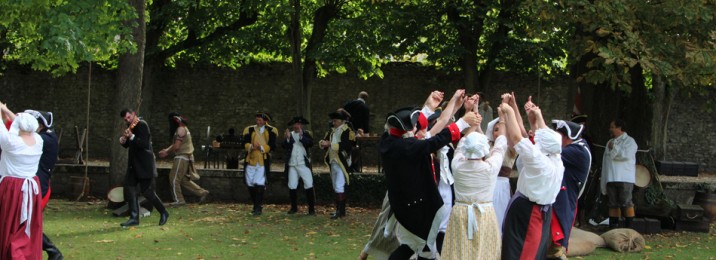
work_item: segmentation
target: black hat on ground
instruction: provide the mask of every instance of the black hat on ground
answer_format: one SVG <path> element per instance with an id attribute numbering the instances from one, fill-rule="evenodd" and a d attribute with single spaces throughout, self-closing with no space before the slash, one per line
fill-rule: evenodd
<path id="1" fill-rule="evenodd" d="M 386 119 L 387 124 L 391 127 L 396 128 L 403 131 L 412 131 L 417 123 L 420 115 L 420 110 L 413 107 L 406 107 L 397 110 L 389 114 Z"/>
<path id="2" fill-rule="evenodd" d="M 569 138 L 573 140 L 575 140 L 579 138 L 580 137 L 583 130 L 583 125 L 578 124 L 570 121 L 556 120 L 552 120 L 552 124 L 555 130 L 563 134 Z"/>
<path id="3" fill-rule="evenodd" d="M 308 125 L 309 123 L 309 121 L 301 116 L 297 116 L 295 117 L 294 117 L 289 121 L 287 125 L 292 125 L 298 122 L 304 125 Z"/>

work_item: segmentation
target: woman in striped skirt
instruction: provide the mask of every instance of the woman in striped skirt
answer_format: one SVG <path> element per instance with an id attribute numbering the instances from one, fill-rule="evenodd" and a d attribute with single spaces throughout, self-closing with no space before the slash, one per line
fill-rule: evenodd
<path id="1" fill-rule="evenodd" d="M 452 163 L 454 179 L 455 202 L 450 217 L 442 252 L 442 259 L 500 259 L 501 242 L 498 222 L 492 202 L 496 179 L 502 164 L 504 154 L 507 148 L 507 144 L 504 134 L 504 127 L 500 127 L 500 136 L 495 140 L 495 144 L 490 152 L 487 137 L 480 133 L 474 132 L 470 133 L 459 142 Z"/>

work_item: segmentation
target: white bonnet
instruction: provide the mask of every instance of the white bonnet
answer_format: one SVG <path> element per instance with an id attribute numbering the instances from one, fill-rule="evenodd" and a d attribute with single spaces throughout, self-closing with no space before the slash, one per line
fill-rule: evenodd
<path id="1" fill-rule="evenodd" d="M 487 138 L 484 134 L 482 134 L 475 132 L 473 132 L 464 137 L 463 146 L 465 150 L 465 157 L 468 159 L 476 159 L 486 157 L 489 153 L 489 146 Z"/>
<path id="2" fill-rule="evenodd" d="M 39 126 L 37 119 L 33 116 L 27 113 L 18 113 L 13 122 L 11 126 L 11 132 L 18 133 L 21 131 L 31 132 L 35 132 Z"/>
<path id="3" fill-rule="evenodd" d="M 494 126 L 496 125 L 500 118 L 498 117 L 496 117 L 496 118 L 489 122 L 485 133 L 489 141 L 493 141 L 494 143 L 494 134 L 493 136 Z"/>
<path id="4" fill-rule="evenodd" d="M 548 128 L 541 128 L 536 131 L 534 137 L 535 143 L 540 149 L 543 153 L 548 154 L 556 154 L 561 153 L 561 144 L 562 139 L 560 134 Z"/>

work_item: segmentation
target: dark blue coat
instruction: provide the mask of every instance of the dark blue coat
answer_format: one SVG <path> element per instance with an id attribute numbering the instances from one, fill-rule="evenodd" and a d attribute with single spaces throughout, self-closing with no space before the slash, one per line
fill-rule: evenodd
<path id="1" fill-rule="evenodd" d="M 592 158 L 589 147 L 582 138 L 568 145 L 562 149 L 561 156 L 565 170 L 562 182 L 562 188 L 558 194 L 553 205 L 553 209 L 555 214 L 564 234 L 564 239 L 562 243 L 563 247 L 568 248 L 568 242 L 574 220 L 577 207 L 577 200 L 581 191 L 585 184 L 590 170 Z"/>
<path id="2" fill-rule="evenodd" d="M 46 195 L 50 185 L 51 176 L 58 158 L 58 138 L 52 129 L 45 129 L 39 133 L 39 134 L 43 140 L 43 152 L 40 159 L 38 170 L 36 174 L 38 177 L 40 182 L 42 194 L 43 198 Z"/>

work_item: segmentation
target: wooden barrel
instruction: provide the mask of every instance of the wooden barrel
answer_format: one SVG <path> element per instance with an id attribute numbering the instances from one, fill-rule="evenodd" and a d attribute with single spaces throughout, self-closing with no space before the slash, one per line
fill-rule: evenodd
<path id="1" fill-rule="evenodd" d="M 696 192 L 693 203 L 695 205 L 701 205 L 704 209 L 704 214 L 708 217 L 712 222 L 716 216 L 716 194 L 709 192 Z"/>

